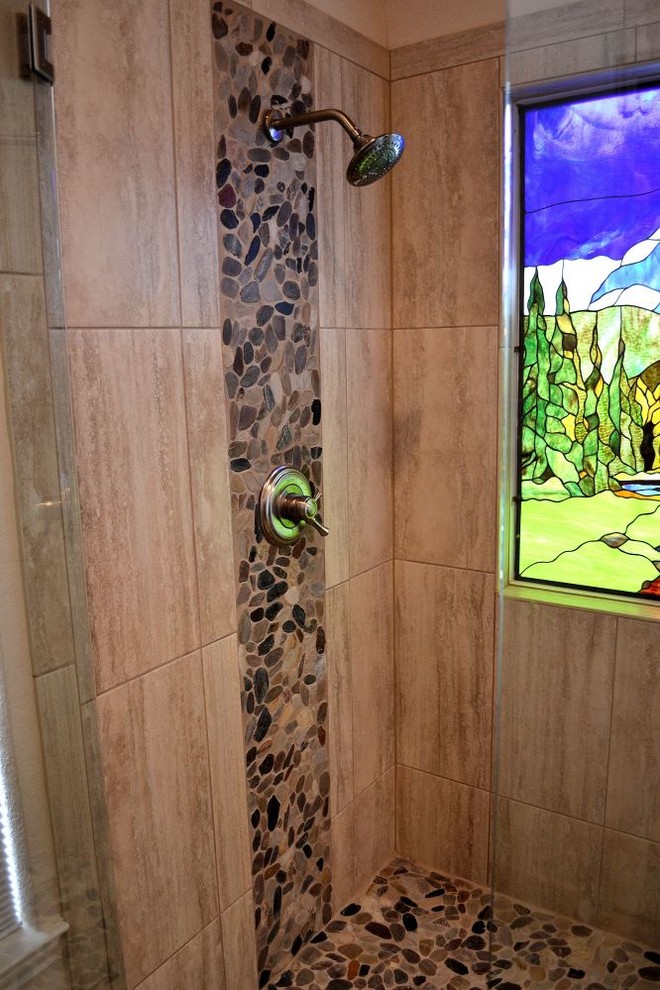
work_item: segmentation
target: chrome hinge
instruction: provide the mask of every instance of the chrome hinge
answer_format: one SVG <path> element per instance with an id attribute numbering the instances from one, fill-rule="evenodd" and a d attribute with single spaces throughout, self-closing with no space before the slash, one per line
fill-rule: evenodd
<path id="1" fill-rule="evenodd" d="M 35 75 L 50 84 L 54 83 L 54 72 L 51 49 L 52 39 L 52 25 L 51 18 L 35 4 L 29 3 L 27 14 L 17 14 L 19 50 L 20 56 L 20 73 L 22 78 L 28 79 Z"/>

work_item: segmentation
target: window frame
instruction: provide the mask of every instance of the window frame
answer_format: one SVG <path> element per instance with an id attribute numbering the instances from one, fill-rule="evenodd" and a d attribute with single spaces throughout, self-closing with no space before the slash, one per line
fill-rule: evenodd
<path id="1" fill-rule="evenodd" d="M 519 491 L 521 438 L 520 396 L 522 361 L 523 215 L 522 205 L 524 140 L 522 118 L 525 110 L 536 105 L 552 105 L 575 98 L 603 95 L 647 85 L 660 85 L 660 61 L 582 74 L 536 83 L 504 86 L 503 168 L 502 315 L 499 377 L 500 383 L 499 433 L 500 451 L 498 486 L 498 589 L 504 597 L 599 611 L 606 613 L 660 621 L 660 603 L 634 594 L 545 582 L 517 576 L 520 499 Z"/>

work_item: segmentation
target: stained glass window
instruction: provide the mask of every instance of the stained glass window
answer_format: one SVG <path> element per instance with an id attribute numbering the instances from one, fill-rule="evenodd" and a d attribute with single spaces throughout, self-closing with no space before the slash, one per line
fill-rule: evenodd
<path id="1" fill-rule="evenodd" d="M 522 208 L 522 279 L 521 316 L 517 576 L 522 579 L 658 599 L 660 595 L 660 85 L 639 88 L 521 108 Z"/>

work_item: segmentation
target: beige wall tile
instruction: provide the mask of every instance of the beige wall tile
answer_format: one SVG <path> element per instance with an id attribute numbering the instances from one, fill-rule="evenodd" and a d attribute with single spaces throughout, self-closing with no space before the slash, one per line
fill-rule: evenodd
<path id="1" fill-rule="evenodd" d="M 357 188 L 345 182 L 344 189 L 344 219 L 345 241 L 344 252 L 346 268 L 345 290 L 346 294 L 346 326 L 361 328 L 387 328 L 391 326 L 391 177 L 386 177 L 366 187 Z M 389 83 L 348 61 L 342 64 L 342 107 L 355 121 L 359 129 L 374 136 L 390 130 Z M 353 153 L 350 142 L 344 141 L 344 159 L 334 164 L 344 172 Z"/>
<path id="2" fill-rule="evenodd" d="M 225 979 L 228 990 L 255 990 L 258 984 L 253 896 L 251 890 L 222 914 L 222 931 L 225 960 Z"/>
<path id="3" fill-rule="evenodd" d="M 499 799 L 497 811 L 494 877 L 495 889 L 526 902 L 590 923 L 595 923 L 602 831 L 599 827 L 516 802 Z"/>
<path id="4" fill-rule="evenodd" d="M 501 678 L 502 683 L 501 716 L 499 726 L 499 784 L 503 795 L 570 816 L 602 824 L 604 820 L 608 746 L 613 677 L 616 620 L 598 613 L 506 600 L 504 616 L 504 639 Z"/>
<path id="5" fill-rule="evenodd" d="M 140 990 L 188 990 L 225 990 L 224 970 L 220 922 L 217 918 L 139 985 Z"/>
<path id="6" fill-rule="evenodd" d="M 393 859 L 395 852 L 395 771 L 393 767 L 355 798 L 354 806 L 355 827 L 355 858 L 356 870 L 355 893 L 364 893 L 375 875 Z"/>
<path id="7" fill-rule="evenodd" d="M 348 330 L 347 335 L 347 378 L 348 448 L 349 552 L 351 577 L 392 558 L 392 424 L 391 420 L 392 376 L 391 334 L 384 330 Z"/>
<path id="8" fill-rule="evenodd" d="M 655 0 L 625 0 L 625 8 L 624 19 L 626 25 L 641 25 L 650 23 L 658 20 L 658 8 Z"/>
<path id="9" fill-rule="evenodd" d="M 236 629 L 235 586 L 232 524 L 221 332 L 201 331 L 183 331 L 184 367 L 192 500 L 202 643 L 208 643 L 225 636 Z"/>
<path id="10" fill-rule="evenodd" d="M 247 5 L 257 12 L 265 15 L 316 43 L 325 47 L 357 64 L 362 65 L 386 79 L 389 78 L 389 51 L 385 48 L 303 0 L 251 0 Z"/>
<path id="11" fill-rule="evenodd" d="M 319 321 L 321 327 L 346 327 L 346 281 L 352 277 L 346 268 L 345 243 L 347 219 L 345 205 L 346 178 L 343 163 L 350 154 L 350 141 L 341 127 L 331 122 L 316 127 L 317 206 L 319 263 Z M 343 107 L 342 81 L 342 60 L 340 56 L 318 45 L 314 51 L 314 95 L 316 108 Z"/>
<path id="12" fill-rule="evenodd" d="M 616 665 L 607 797 L 607 826 L 660 842 L 660 764 L 658 758 L 660 751 L 660 680 L 658 676 L 659 634 L 658 623 L 623 619 L 618 620 L 616 652 Z"/>
<path id="13" fill-rule="evenodd" d="M 33 84 L 22 79 L 19 74 L 19 48 L 17 42 L 16 16 L 18 8 L 14 0 L 0 0 L 0 105 L 2 109 L 2 117 L 0 123 L 0 138 L 33 136 L 35 132 L 35 122 Z"/>
<path id="14" fill-rule="evenodd" d="M 620 0 L 577 0 L 577 2 L 547 5 L 546 9 L 529 12 L 509 19 L 507 26 L 507 46 L 509 50 L 521 49 L 565 41 L 569 41 L 574 38 L 618 29 L 624 27 L 624 3 Z"/>
<path id="15" fill-rule="evenodd" d="M 397 769 L 396 812 L 397 820 L 397 850 L 399 854 L 419 864 L 458 875 L 477 883 L 487 883 L 488 866 L 489 794 L 485 791 L 399 765 Z"/>
<path id="16" fill-rule="evenodd" d="M 333 914 L 339 911 L 350 902 L 356 891 L 356 853 L 355 830 L 355 804 L 351 803 L 331 819 L 331 853 L 332 875 L 332 906 Z"/>
<path id="17" fill-rule="evenodd" d="M 505 31 L 504 24 L 491 24 L 486 26 L 464 31 L 393 49 L 391 53 L 391 76 L 392 80 L 423 74 L 458 65 L 496 57 L 504 53 L 505 47 Z"/>
<path id="18" fill-rule="evenodd" d="M 354 777 L 355 795 L 360 793 L 394 764 L 395 724 L 394 707 L 393 610 L 393 579 L 392 564 L 388 563 L 365 573 L 350 581 L 350 643 L 353 703 Z"/>
<path id="19" fill-rule="evenodd" d="M 328 731 L 329 765 L 331 781 L 331 813 L 334 817 L 352 800 L 354 792 L 353 781 L 353 689 L 351 665 L 350 624 L 349 602 L 350 598 L 350 587 L 349 582 L 327 589 L 325 604 L 326 649 L 328 689 Z"/>
<path id="20" fill-rule="evenodd" d="M 203 648 L 203 662 L 211 780 L 213 801 L 220 910 L 227 908 L 251 887 L 251 854 L 248 830 L 248 814 L 238 652 L 236 635 Z"/>
<path id="21" fill-rule="evenodd" d="M 635 57 L 635 34 L 634 29 L 595 35 L 595 36 L 564 41 L 556 44 L 514 53 L 509 56 L 507 64 L 508 81 L 513 84 L 518 84 L 611 67 L 634 61 Z"/>
<path id="22" fill-rule="evenodd" d="M 88 590 L 97 684 L 101 691 L 193 649 L 199 641 L 180 337 L 179 331 L 71 331 L 70 336 L 71 377 Z"/>
<path id="23" fill-rule="evenodd" d="M 604 829 L 598 921 L 600 927 L 656 947 L 660 944 L 660 844 Z"/>
<path id="24" fill-rule="evenodd" d="M 636 28 L 636 61 L 644 61 L 652 59 L 657 59 L 660 51 L 660 19 L 655 23 Z M 658 17 L 658 12 L 656 8 L 655 16 Z"/>
<path id="25" fill-rule="evenodd" d="M 75 657 L 68 591 L 68 580 L 62 512 L 59 503 L 61 498 L 52 391 L 48 333 L 46 321 L 43 281 L 41 277 L 0 275 L 0 337 L 3 348 L 8 387 L 7 404 L 11 428 L 25 590 L 33 673 L 38 674 L 70 664 Z"/>
<path id="26" fill-rule="evenodd" d="M 0 271 L 28 274 L 42 272 L 42 256 L 39 207 L 39 186 L 36 139 L 29 137 L 0 137 Z"/>
<path id="27" fill-rule="evenodd" d="M 97 700 L 119 924 L 128 986 L 134 987 L 205 926 L 217 915 L 213 832 L 201 656 L 194 653 L 106 693 Z"/>
<path id="28" fill-rule="evenodd" d="M 69 326 L 178 326 L 180 318 L 171 90 L 170 41 L 166 3 L 161 0 L 147 0 L 137 5 L 130 0 L 118 0 L 109 7 L 101 0 L 61 0 L 54 8 L 55 55 L 57 82 L 55 97 L 57 113 L 62 245 Z"/>
<path id="29" fill-rule="evenodd" d="M 495 326 L 446 330 L 397 331 L 394 335 L 395 554 L 401 558 L 493 572 L 496 549 L 497 353 L 497 331 Z"/>
<path id="30" fill-rule="evenodd" d="M 75 668 L 70 666 L 36 678 L 35 687 L 48 790 L 49 806 L 58 867 L 57 873 L 62 913 L 69 926 L 66 938 L 73 984 L 81 990 L 96 987 L 97 983 L 107 976 L 108 968 L 104 931 L 99 924 L 100 898 L 95 847 L 87 782 L 79 700 Z"/>
<path id="31" fill-rule="evenodd" d="M 217 326 L 219 321 L 218 308 L 218 257 L 214 151 L 213 136 L 213 89 L 212 80 L 210 10 L 207 0 L 170 0 L 172 71 L 174 102 L 174 129 L 176 164 L 176 189 L 181 287 L 181 317 L 183 326 Z"/>
<path id="32" fill-rule="evenodd" d="M 493 575 L 397 561 L 395 567 L 395 639 L 397 715 L 397 762 L 485 789 L 489 788 L 492 696 L 493 684 L 493 636 L 495 591 Z"/>
<path id="33" fill-rule="evenodd" d="M 499 171 L 495 164 L 498 159 L 498 125 L 501 114 L 497 59 L 492 59 L 392 83 L 392 119 L 396 129 L 406 136 L 407 150 L 393 174 L 393 245 L 394 327 L 480 326 L 497 325 L 499 305 L 498 209 Z"/>
<path id="34" fill-rule="evenodd" d="M 326 587 L 331 587 L 349 578 L 349 547 L 351 535 L 349 508 L 346 339 L 346 330 L 322 328 L 320 333 L 321 389 L 323 452 L 323 488 L 322 515 L 331 533 L 324 542 Z"/>

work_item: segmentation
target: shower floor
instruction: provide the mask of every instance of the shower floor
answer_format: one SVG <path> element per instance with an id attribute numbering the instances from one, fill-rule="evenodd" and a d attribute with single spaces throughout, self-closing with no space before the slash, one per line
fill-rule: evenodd
<path id="1" fill-rule="evenodd" d="M 268 984 L 269 990 L 279 988 L 335 990 L 398 988 L 402 990 L 446 988 L 461 990 L 484 986 L 499 990 L 524 988 L 566 990 L 584 987 L 593 990 L 623 990 L 659 987 L 660 979 L 660 955 L 632 942 L 560 916 L 532 909 L 500 895 L 492 918 L 488 890 L 439 873 L 425 871 L 405 861 L 395 860 L 372 884 L 360 901 L 346 906 L 297 956 L 294 965 Z"/>

